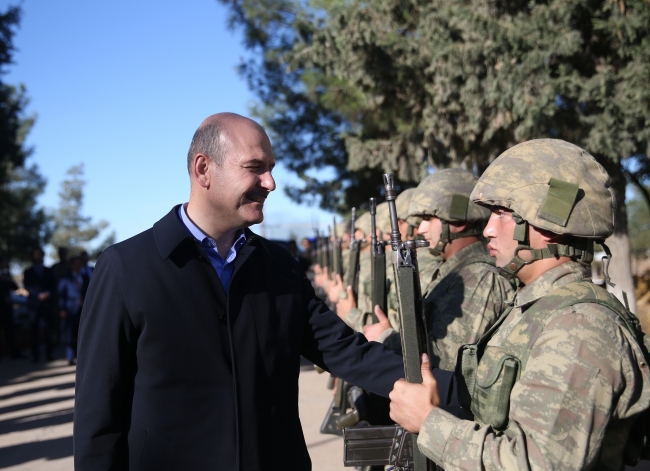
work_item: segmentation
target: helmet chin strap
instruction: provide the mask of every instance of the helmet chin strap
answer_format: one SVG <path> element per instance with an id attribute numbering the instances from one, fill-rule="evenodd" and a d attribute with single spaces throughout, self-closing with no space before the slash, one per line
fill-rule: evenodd
<path id="1" fill-rule="evenodd" d="M 530 247 L 528 239 L 528 224 L 522 217 L 515 213 L 511 214 L 516 223 L 513 239 L 518 241 L 518 245 L 515 251 L 514 257 L 503 267 L 498 268 L 501 275 L 510 280 L 514 279 L 520 269 L 538 260 L 554 258 L 556 259 L 565 256 L 585 265 L 589 265 L 593 260 L 593 241 L 589 239 L 576 238 L 565 244 L 548 244 L 546 248 L 535 249 Z M 598 243 L 602 246 L 606 253 L 606 258 L 611 261 L 611 252 L 601 239 Z M 611 282 L 608 271 L 609 263 L 604 268 L 604 276 L 607 284 L 614 286 Z M 526 251 L 530 252 L 530 256 L 526 261 L 519 256 L 519 251 Z"/>
<path id="2" fill-rule="evenodd" d="M 461 232 L 453 233 L 449 230 L 449 223 L 441 219 L 442 231 L 439 241 L 434 248 L 429 249 L 430 253 L 435 256 L 439 256 L 444 250 L 447 245 L 453 240 L 473 236 L 481 236 L 482 232 L 482 229 L 478 223 L 473 224 L 471 227 Z"/>

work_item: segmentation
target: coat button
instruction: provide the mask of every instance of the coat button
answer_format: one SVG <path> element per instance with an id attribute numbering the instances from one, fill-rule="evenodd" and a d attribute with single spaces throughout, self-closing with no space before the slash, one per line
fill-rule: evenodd
<path id="1" fill-rule="evenodd" d="M 517 269 L 517 265 L 514 263 L 510 263 L 509 265 L 509 269 L 513 271 L 515 271 Z"/>

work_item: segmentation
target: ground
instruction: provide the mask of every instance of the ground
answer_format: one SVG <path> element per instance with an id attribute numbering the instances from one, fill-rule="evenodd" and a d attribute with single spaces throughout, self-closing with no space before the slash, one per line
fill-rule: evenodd
<path id="1" fill-rule="evenodd" d="M 0 469 L 10 471 L 73 471 L 72 444 L 75 367 L 62 360 L 33 365 L 29 360 L 8 361 L 5 356 L 0 362 Z M 354 469 L 342 466 L 343 448 L 342 437 L 319 434 L 319 427 L 332 400 L 332 391 L 325 389 L 329 374 L 319 374 L 309 365 L 305 364 L 301 370 L 300 383 L 299 409 L 305 437 L 315 471 L 341 471 Z M 650 462 L 646 462 L 633 471 L 650 471 Z"/>
<path id="2" fill-rule="evenodd" d="M 75 366 L 69 366 L 65 360 L 58 360 L 48 363 L 33 364 L 28 360 L 7 360 L 5 356 L 0 362 L 0 469 L 11 471 L 73 471 L 72 444 Z M 343 448 L 342 437 L 319 434 L 319 428 L 332 399 L 332 392 L 326 389 L 328 374 L 319 374 L 306 364 L 301 371 L 299 407 L 306 441 L 312 459 L 314 471 L 342 471 L 348 468 L 342 466 Z"/>

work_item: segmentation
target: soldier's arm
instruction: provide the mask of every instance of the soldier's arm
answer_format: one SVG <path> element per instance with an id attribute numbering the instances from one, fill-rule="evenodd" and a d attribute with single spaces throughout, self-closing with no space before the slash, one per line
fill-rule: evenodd
<path id="1" fill-rule="evenodd" d="M 622 449 L 627 437 L 625 426 L 608 429 L 611 421 L 628 418 L 649 402 L 650 391 L 642 391 L 634 354 L 621 329 L 612 322 L 603 322 L 603 316 L 594 317 L 594 310 L 607 309 L 600 306 L 582 304 L 559 312 L 550 319 L 545 330 L 532 349 L 525 372 L 512 390 L 511 397 L 508 429 L 501 434 L 489 426 L 458 419 L 439 409 L 433 410 L 425 420 L 417 443 L 424 453 L 446 469 L 530 470 L 577 470 L 591 467 L 597 460 L 608 469 L 621 468 L 620 456 L 603 456 L 602 444 L 618 440 Z"/>

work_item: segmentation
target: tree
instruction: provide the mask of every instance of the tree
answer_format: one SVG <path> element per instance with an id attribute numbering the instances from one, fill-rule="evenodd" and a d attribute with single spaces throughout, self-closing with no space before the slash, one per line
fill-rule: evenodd
<path id="1" fill-rule="evenodd" d="M 0 253 L 4 253 L 18 261 L 27 261 L 31 259 L 31 249 L 36 246 L 42 246 L 48 239 L 50 232 L 47 216 L 43 208 L 38 206 L 37 199 L 44 189 L 46 181 L 40 174 L 36 165 L 26 166 L 26 161 L 33 150 L 25 146 L 25 140 L 35 121 L 35 116 L 26 116 L 25 111 L 28 101 L 24 86 L 15 87 L 0 80 L 0 202 Z M 0 14 L 0 78 L 6 71 L 6 67 L 11 63 L 14 50 L 13 41 L 14 31 L 19 23 L 21 11 L 18 7 L 9 7 L 6 12 Z"/>
<path id="2" fill-rule="evenodd" d="M 59 195 L 60 201 L 59 206 L 52 215 L 55 229 L 51 239 L 51 244 L 55 247 L 66 247 L 74 251 L 91 251 L 89 243 L 96 239 L 103 230 L 109 225 L 104 219 L 93 224 L 92 217 L 82 215 L 83 199 L 83 190 L 86 183 L 83 177 L 83 163 L 71 167 L 66 173 L 67 177 L 61 184 Z M 114 234 L 111 234 L 103 244 L 114 242 Z"/>
<path id="3" fill-rule="evenodd" d="M 230 0 L 233 23 L 244 27 L 247 46 L 260 53 L 242 67 L 264 106 L 263 113 L 272 132 L 286 128 L 276 123 L 299 123 L 315 109 L 341 124 L 326 131 L 332 145 L 345 145 L 346 172 L 359 173 L 363 168 L 395 172 L 406 182 L 416 180 L 426 167 L 463 166 L 480 174 L 494 158 L 510 146 L 532 138 L 557 137 L 583 146 L 607 168 L 618 201 L 615 234 L 607 241 L 615 255 L 610 269 L 619 289 L 632 293 L 625 199 L 626 177 L 642 176 L 624 173 L 624 161 L 633 156 L 646 163 L 650 132 L 650 11 L 645 0 L 570 2 L 562 0 L 524 2 L 471 0 L 356 0 L 321 4 L 284 0 Z M 302 143 L 300 135 L 279 136 L 281 149 Z M 311 105 L 293 108 L 291 97 L 297 94 Z M 309 163 L 309 155 L 296 161 Z"/>

